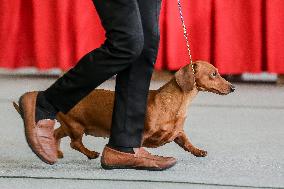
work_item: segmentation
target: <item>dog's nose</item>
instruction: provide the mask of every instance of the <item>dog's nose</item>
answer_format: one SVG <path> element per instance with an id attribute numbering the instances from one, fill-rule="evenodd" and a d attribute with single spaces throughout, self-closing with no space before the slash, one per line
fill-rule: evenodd
<path id="1" fill-rule="evenodd" d="M 230 87 L 231 92 L 234 92 L 235 91 L 235 87 L 236 86 L 232 85 Z"/>

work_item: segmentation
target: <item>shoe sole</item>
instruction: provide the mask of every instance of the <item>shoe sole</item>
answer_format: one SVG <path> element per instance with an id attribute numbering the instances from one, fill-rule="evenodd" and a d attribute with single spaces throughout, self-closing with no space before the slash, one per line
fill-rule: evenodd
<path id="1" fill-rule="evenodd" d="M 141 167 L 125 166 L 119 166 L 111 165 L 107 165 L 103 163 L 101 163 L 102 168 L 106 170 L 121 169 L 130 169 L 141 170 L 156 171 L 162 171 L 168 169 L 172 167 L 176 164 L 176 162 L 171 165 L 167 167 L 163 168 L 149 167 L 151 168 L 147 167 Z"/>
<path id="2" fill-rule="evenodd" d="M 19 100 L 18 103 L 20 104 L 18 105 L 14 102 L 13 101 L 13 105 L 17 112 L 19 113 L 23 120 L 24 124 L 24 131 L 26 140 L 28 144 L 28 145 L 35 155 L 42 161 L 47 164 L 52 165 L 56 162 L 50 162 L 46 160 L 38 153 L 34 150 L 31 144 L 28 136 L 26 127 L 27 127 L 25 123 L 25 117 L 23 109 L 21 102 L 22 102 L 22 97 L 25 95 L 22 95 Z"/>

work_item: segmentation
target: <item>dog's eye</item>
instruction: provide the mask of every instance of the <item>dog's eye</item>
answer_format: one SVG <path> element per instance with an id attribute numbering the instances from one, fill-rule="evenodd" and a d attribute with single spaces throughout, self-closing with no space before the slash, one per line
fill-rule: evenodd
<path id="1" fill-rule="evenodd" d="M 217 77 L 217 72 L 213 72 L 211 75 L 212 79 L 213 78 Z"/>

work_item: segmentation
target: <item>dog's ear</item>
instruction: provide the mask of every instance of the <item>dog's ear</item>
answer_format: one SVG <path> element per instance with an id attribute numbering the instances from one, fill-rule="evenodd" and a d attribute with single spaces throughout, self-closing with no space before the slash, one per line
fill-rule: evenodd
<path id="1" fill-rule="evenodd" d="M 192 68 L 190 64 L 188 64 L 176 72 L 174 76 L 177 83 L 181 88 L 184 92 L 188 92 L 192 90 L 194 87 L 195 80 L 194 78 L 194 74 Z"/>

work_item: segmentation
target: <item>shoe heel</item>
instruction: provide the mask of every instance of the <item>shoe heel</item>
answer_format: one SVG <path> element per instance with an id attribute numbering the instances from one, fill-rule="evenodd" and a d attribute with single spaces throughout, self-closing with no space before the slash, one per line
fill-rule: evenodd
<path id="1" fill-rule="evenodd" d="M 115 169 L 111 166 L 106 165 L 102 163 L 101 163 L 101 167 L 106 170 L 110 170 Z"/>
<path id="2" fill-rule="evenodd" d="M 16 110 L 20 115 L 23 120 L 24 118 L 22 105 L 21 107 L 21 104 L 22 101 L 23 95 L 19 98 L 18 103 L 18 104 L 15 102 L 13 102 L 13 105 Z"/>
<path id="3" fill-rule="evenodd" d="M 19 106 L 14 100 L 13 102 L 12 102 L 15 109 L 19 114 L 21 114 Z"/>

